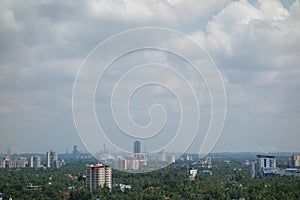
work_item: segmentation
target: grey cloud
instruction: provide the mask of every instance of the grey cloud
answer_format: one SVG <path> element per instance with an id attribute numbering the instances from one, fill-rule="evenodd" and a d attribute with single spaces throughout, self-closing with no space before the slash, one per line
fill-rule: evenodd
<path id="1" fill-rule="evenodd" d="M 20 146 L 21 151 L 45 151 L 44 146 L 36 143 L 41 140 L 43 144 L 49 143 L 46 148 L 56 148 L 60 151 L 64 151 L 65 147 L 79 142 L 73 124 L 71 107 L 71 94 L 76 72 L 82 60 L 94 46 L 108 37 L 126 29 L 144 26 L 161 26 L 176 29 L 190 35 L 206 48 L 220 69 L 226 81 L 228 100 L 228 119 L 222 137 L 215 150 L 222 151 L 232 151 L 241 150 L 241 145 L 228 146 L 234 141 L 238 144 L 242 144 L 249 150 L 257 150 L 263 145 L 256 137 L 261 136 L 266 139 L 272 131 L 276 141 L 266 144 L 271 149 L 277 146 L 281 150 L 299 150 L 294 141 L 285 138 L 298 137 L 295 133 L 299 128 L 299 83 L 300 31 L 300 4 L 298 0 L 291 4 L 284 1 L 284 8 L 279 2 L 261 1 L 250 3 L 244 0 L 238 1 L 188 1 L 140 1 L 136 3 L 129 1 L 91 1 L 40 1 L 2 1 L 0 8 L 0 116 L 1 132 L 0 151 L 4 152 L 7 145 Z M 37 137 L 29 147 L 17 141 Z M 56 138 L 63 135 L 71 141 L 56 143 Z M 180 49 L 184 46 L 173 41 Z M 152 55 L 146 55 L 151 60 Z M 244 144 L 244 138 L 249 142 Z M 153 34 L 146 37 L 155 37 Z M 167 101 L 163 95 L 162 100 Z M 194 146 L 191 151 L 198 148 Z"/>

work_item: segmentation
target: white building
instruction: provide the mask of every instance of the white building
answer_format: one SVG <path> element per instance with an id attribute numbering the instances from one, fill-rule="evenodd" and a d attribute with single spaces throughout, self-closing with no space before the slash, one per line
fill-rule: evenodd
<path id="1" fill-rule="evenodd" d="M 87 165 L 86 168 L 86 186 L 88 189 L 89 187 L 91 192 L 97 188 L 97 187 L 101 187 L 103 188 L 105 186 L 111 189 L 112 187 L 112 171 L 111 167 L 108 167 L 102 164 L 95 164 L 93 165 Z"/>
<path id="2" fill-rule="evenodd" d="M 159 160 L 163 162 L 167 161 L 167 153 L 164 149 L 160 151 L 159 154 Z"/>
<path id="3" fill-rule="evenodd" d="M 167 161 L 170 163 L 175 163 L 176 159 L 175 155 L 173 154 L 172 154 L 168 155 L 167 159 L 168 157 Z"/>
<path id="4" fill-rule="evenodd" d="M 195 178 L 197 174 L 198 171 L 196 170 L 198 169 L 190 168 L 188 172 L 189 176 L 190 181 L 191 180 L 195 180 Z"/>
<path id="5" fill-rule="evenodd" d="M 197 174 L 197 169 L 190 169 L 189 171 L 189 175 L 195 177 Z"/>
<path id="6" fill-rule="evenodd" d="M 15 159 L 16 164 L 16 168 L 23 168 L 27 167 L 28 163 L 27 158 L 23 157 L 21 157 L 22 158 L 18 158 L 16 161 Z"/>
<path id="7" fill-rule="evenodd" d="M 30 167 L 33 168 L 40 168 L 41 166 L 41 157 L 39 156 L 31 156 L 30 161 Z"/>
<path id="8" fill-rule="evenodd" d="M 56 151 L 52 150 L 51 150 L 46 153 L 47 155 L 47 166 L 48 168 L 52 168 L 56 167 L 56 162 L 58 159 Z"/>
<path id="9" fill-rule="evenodd" d="M 27 159 L 23 157 L 17 158 L 19 159 L 11 159 L 9 156 L 5 156 L 0 162 L 0 168 L 23 168 L 27 167 L 28 163 Z"/>
<path id="10" fill-rule="evenodd" d="M 257 155 L 257 166 L 256 173 L 260 174 L 258 175 L 269 176 L 274 176 L 279 173 L 280 169 L 276 167 L 276 158 L 274 156 L 262 155 Z"/>
<path id="11" fill-rule="evenodd" d="M 211 155 L 207 155 L 204 159 L 200 159 L 199 162 L 200 166 L 203 168 L 212 168 L 212 162 Z"/>
<path id="12" fill-rule="evenodd" d="M 265 168 L 269 168 L 274 167 L 275 169 L 276 165 L 276 158 L 274 156 L 262 155 L 257 155 L 257 169 L 258 171 L 262 171 L 264 167 Z"/>
<path id="13" fill-rule="evenodd" d="M 119 170 L 126 170 L 127 168 L 127 164 L 126 162 L 127 160 L 121 156 L 117 156 L 114 163 L 114 168 L 115 168 Z"/>
<path id="14" fill-rule="evenodd" d="M 131 159 L 130 158 L 129 163 L 128 169 L 133 170 L 139 170 L 139 160 L 137 159 Z"/>

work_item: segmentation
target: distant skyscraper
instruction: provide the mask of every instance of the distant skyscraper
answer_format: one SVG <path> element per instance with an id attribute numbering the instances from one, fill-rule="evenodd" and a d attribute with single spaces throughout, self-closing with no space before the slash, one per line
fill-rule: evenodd
<path id="1" fill-rule="evenodd" d="M 73 156 L 76 157 L 77 157 L 78 153 L 77 145 L 73 145 Z"/>
<path id="2" fill-rule="evenodd" d="M 176 159 L 176 156 L 174 154 L 170 154 L 169 156 L 168 154 L 167 161 L 171 163 L 175 163 Z"/>
<path id="3" fill-rule="evenodd" d="M 108 167 L 102 164 L 95 164 L 93 165 L 87 165 L 86 168 L 86 187 L 90 189 L 91 192 L 98 187 L 103 187 L 105 186 L 109 188 L 112 188 L 112 171 L 111 167 Z"/>
<path id="4" fill-rule="evenodd" d="M 7 155 L 11 155 L 12 153 L 11 147 L 12 148 L 10 144 L 7 148 Z"/>
<path id="5" fill-rule="evenodd" d="M 159 160 L 165 162 L 167 159 L 167 153 L 164 149 L 160 151 L 159 153 L 160 157 L 159 155 Z"/>
<path id="6" fill-rule="evenodd" d="M 129 160 L 129 164 L 128 169 L 133 170 L 139 170 L 139 160 L 137 159 L 133 159 L 135 158 Z"/>
<path id="7" fill-rule="evenodd" d="M 51 150 L 47 152 L 47 166 L 48 168 L 52 168 L 56 167 L 56 163 L 58 159 L 56 151 L 52 150 Z"/>
<path id="8" fill-rule="evenodd" d="M 103 145 L 103 154 L 105 154 L 109 152 L 107 151 L 105 143 Z"/>
<path id="9" fill-rule="evenodd" d="M 31 156 L 30 163 L 30 167 L 33 168 L 40 168 L 41 166 L 41 160 L 40 156 Z"/>
<path id="10" fill-rule="evenodd" d="M 140 141 L 135 141 L 134 143 L 134 147 L 133 151 L 136 155 L 137 154 L 141 153 L 141 147 L 140 149 L 141 145 Z"/>
<path id="11" fill-rule="evenodd" d="M 128 168 L 128 164 L 129 160 L 127 160 L 121 156 L 118 156 L 115 160 L 114 165 L 116 169 L 123 170 L 127 170 Z"/>

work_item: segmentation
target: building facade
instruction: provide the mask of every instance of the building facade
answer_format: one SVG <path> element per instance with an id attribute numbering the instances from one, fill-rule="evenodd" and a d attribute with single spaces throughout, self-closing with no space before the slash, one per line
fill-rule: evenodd
<path id="1" fill-rule="evenodd" d="M 276 167 L 276 158 L 274 156 L 262 155 L 257 155 L 257 169 L 258 171 L 262 171 L 263 167 L 264 168 Z"/>
<path id="2" fill-rule="evenodd" d="M 200 167 L 205 168 L 212 168 L 212 162 L 211 155 L 207 155 L 204 159 L 200 159 L 199 161 Z"/>
<path id="3" fill-rule="evenodd" d="M 279 172 L 279 168 L 276 167 L 276 158 L 274 156 L 264 155 L 257 155 L 257 163 L 256 172 L 258 175 L 269 176 L 274 176 Z"/>
<path id="4" fill-rule="evenodd" d="M 41 157 L 39 156 L 31 156 L 30 161 L 30 167 L 33 168 L 40 168 L 41 166 Z"/>
<path id="5" fill-rule="evenodd" d="M 101 187 L 102 188 L 105 186 L 111 189 L 112 187 L 112 171 L 111 167 L 106 166 L 102 164 L 94 164 L 92 165 L 87 165 L 86 168 L 86 187 L 90 189 L 91 192 L 97 188 L 97 187 Z"/>
<path id="6" fill-rule="evenodd" d="M 73 149 L 72 153 L 74 158 L 77 158 L 78 156 L 78 152 L 79 154 L 77 147 L 77 145 L 73 145 Z"/>
<path id="7" fill-rule="evenodd" d="M 58 159 L 56 151 L 52 150 L 50 150 L 46 153 L 47 155 L 47 166 L 48 168 L 52 168 L 56 167 L 56 162 Z"/>
<path id="8" fill-rule="evenodd" d="M 140 154 L 141 152 L 141 145 L 140 141 L 135 141 L 134 143 L 134 147 L 133 152 L 136 154 Z"/>
<path id="9" fill-rule="evenodd" d="M 50 168 L 58 168 L 62 167 L 65 163 L 63 159 L 61 160 L 58 159 L 58 155 L 57 155 L 56 151 L 52 150 L 50 150 L 46 153 L 47 155 L 47 167 Z"/>
<path id="10" fill-rule="evenodd" d="M 300 167 L 300 155 L 298 154 L 293 154 L 291 157 L 291 163 L 292 167 Z"/>
<path id="11" fill-rule="evenodd" d="M 13 159 L 8 156 L 6 156 L 1 160 L 0 161 L 0 168 L 23 168 L 27 167 L 28 163 L 27 159 L 25 157 L 21 157 L 16 159 Z"/>

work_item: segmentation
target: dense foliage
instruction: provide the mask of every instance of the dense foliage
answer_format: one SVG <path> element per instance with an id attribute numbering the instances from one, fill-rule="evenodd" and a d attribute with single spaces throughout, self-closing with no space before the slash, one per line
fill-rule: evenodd
<path id="1" fill-rule="evenodd" d="M 198 173 L 194 181 L 190 181 L 187 175 L 187 164 L 196 168 L 200 168 L 195 164 L 181 161 L 166 168 L 154 172 L 141 174 L 126 173 L 114 170 L 113 173 L 113 184 L 122 184 L 131 185 L 132 189 L 126 189 L 122 192 L 119 187 L 114 187 L 111 191 L 107 188 L 99 188 L 91 194 L 88 189 L 84 187 L 84 179 L 82 175 L 85 173 L 85 166 L 86 162 L 74 161 L 70 162 L 60 169 L 29 169 L 31 168 L 13 170 L 5 169 L 0 169 L 0 192 L 3 199 L 7 199 L 11 196 L 14 199 L 67 199 L 76 200 L 95 199 L 99 196 L 102 200 L 109 199 L 123 199 L 138 200 L 143 199 L 147 200 L 168 199 L 237 199 L 241 198 L 250 199 L 300 199 L 300 178 L 291 176 L 279 176 L 271 178 L 263 178 L 259 177 L 252 179 L 249 173 L 249 166 L 242 164 L 242 161 L 236 160 L 229 163 L 224 163 L 223 160 L 214 160 L 213 175 Z M 71 178 L 67 175 L 70 174 L 76 178 Z M 28 188 L 29 184 L 36 187 Z"/>

